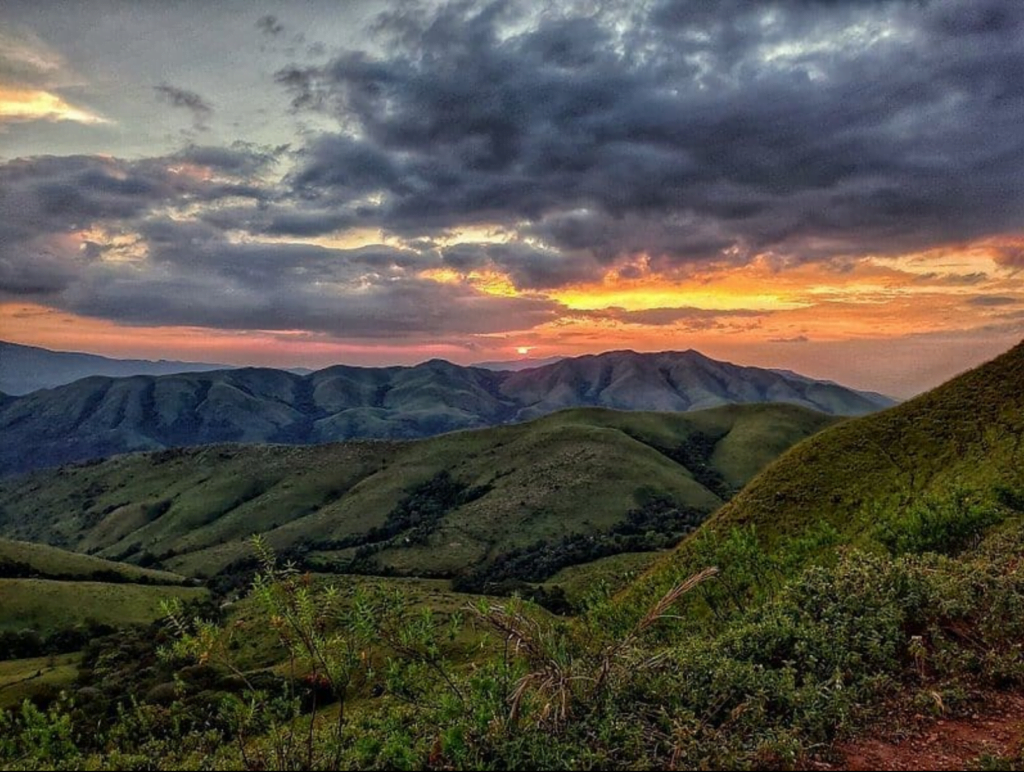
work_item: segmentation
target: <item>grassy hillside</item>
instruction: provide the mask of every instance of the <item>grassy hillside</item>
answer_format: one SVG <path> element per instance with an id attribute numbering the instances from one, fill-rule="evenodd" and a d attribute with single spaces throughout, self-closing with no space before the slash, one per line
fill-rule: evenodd
<path id="1" fill-rule="evenodd" d="M 428 611 L 435 603 L 458 607 L 447 585 L 423 580 L 345 580 L 333 589 L 307 575 L 277 568 L 263 548 L 265 574 L 225 622 L 190 630 L 183 616 L 175 661 L 177 687 L 168 672 L 136 667 L 139 658 L 153 658 L 152 635 L 123 636 L 82 659 L 93 681 L 80 681 L 106 706 L 96 732 L 51 750 L 35 738 L 80 719 L 68 711 L 8 719 L 9 744 L 0 744 L 0 766 L 32 757 L 40 768 L 73 760 L 96 767 L 152 764 L 163 767 L 246 768 L 660 769 L 671 768 L 780 769 L 847 768 L 840 743 L 882 723 L 904 739 L 986 711 L 1003 691 L 1018 695 L 1024 687 L 1024 563 L 1024 489 L 1021 485 L 1023 347 L 889 414 L 838 425 L 794 446 L 625 594 L 596 601 L 571 620 L 545 613 L 520 602 L 480 599 L 466 615 Z M 765 416 L 747 411 L 701 415 L 701 426 L 578 411 L 550 417 L 482 446 L 480 433 L 463 435 L 409 458 L 400 445 L 384 466 L 352 487 L 399 469 L 428 476 L 444 456 L 446 477 L 413 484 L 420 509 L 398 502 L 378 528 L 397 537 L 387 548 L 408 559 L 462 511 L 491 496 L 497 481 L 453 484 L 486 454 L 523 465 L 555 455 L 562 471 L 595 447 L 582 439 L 609 444 L 591 466 L 627 447 L 638 464 L 631 474 L 657 474 L 647 450 L 689 472 L 689 481 L 708 493 L 723 487 L 763 435 Z M 573 594 L 586 595 L 606 578 L 642 571 L 653 553 L 620 552 L 547 577 Z M 259 675 L 259 687 L 295 685 L 295 711 L 283 714 L 274 693 L 248 688 L 230 674 L 263 665 L 268 650 L 290 663 Z M 986 757 L 963 757 L 962 768 L 1019 769 L 1019 748 L 1001 743 Z M 145 726 L 124 719 L 125 693 L 155 705 Z M 492 561 L 492 574 L 530 552 L 521 546 Z M 538 485 L 555 492 L 566 479 L 538 477 Z M 577 509 L 601 506 L 574 488 Z M 228 691 L 244 693 L 245 711 L 210 710 L 240 704 Z M 627 538 L 629 516 L 606 532 Z M 324 561 L 349 549 L 337 544 L 319 554 Z M 397 517 L 409 526 L 404 532 L 387 530 Z M 464 667 L 468 643 L 473 643 L 473 667 Z M 721 570 L 694 576 L 695 569 L 710 564 Z M 659 514 L 645 490 L 646 514 Z M 288 731 L 264 731 L 278 720 Z M 547 541 L 563 550 L 575 541 Z"/>
<path id="2" fill-rule="evenodd" d="M 89 623 L 118 627 L 149 622 L 161 616 L 161 602 L 171 599 L 198 600 L 208 595 L 206 589 L 165 586 L 151 586 L 84 581 L 63 581 L 32 579 L 0 579 L 0 631 L 30 629 L 42 634 L 63 630 Z"/>
<path id="3" fill-rule="evenodd" d="M 93 638 L 114 628 L 148 623 L 160 617 L 162 602 L 174 599 L 197 600 L 209 597 L 207 590 L 192 586 L 195 582 L 177 574 L 120 563 L 44 545 L 0 538 L 0 662 L 19 657 L 34 657 L 40 654 L 63 654 L 85 645 Z M 47 676 L 23 684 L 32 692 L 52 684 L 53 678 Z M 3 701 L 4 679 L 0 670 L 0 705 Z"/>
<path id="4" fill-rule="evenodd" d="M 29 578 L 60 579 L 69 581 L 95 579 L 119 583 L 135 583 L 168 585 L 181 584 L 187 581 L 185 577 L 169 572 L 152 570 L 59 549 L 46 545 L 0 538 L 0 578 Z"/>
<path id="5" fill-rule="evenodd" d="M 861 533 L 873 527 L 879 510 L 905 510 L 927 497 L 944 498 L 960 489 L 993 500 L 1001 489 L 1024 490 L 1024 353 L 1024 343 L 1000 357 L 912 401 L 881 413 L 838 425 L 786 453 L 718 514 L 716 523 L 732 525 L 755 524 L 777 534 L 792 534 L 809 523 L 826 521 L 845 533 Z"/>
<path id="6" fill-rule="evenodd" d="M 88 377 L 68 385 L 0 402 L 0 430 L 8 441 L 0 447 L 0 474 L 12 474 L 128 452 L 229 442 L 307 444 L 356 439 L 415 439 L 453 431 L 526 421 L 564 409 L 588 406 L 630 410 L 691 411 L 734 404 L 786 403 L 836 415 L 862 415 L 891 405 L 891 400 L 791 374 L 723 363 L 689 351 L 652 354 L 618 352 L 575 358 L 520 372 L 497 372 L 434 360 L 412 367 L 367 368 L 336 366 L 304 376 L 281 370 L 250 368 L 216 372 L 120 378 Z"/>
<path id="7" fill-rule="evenodd" d="M 499 558 L 519 550 L 518 561 L 538 559 L 554 573 L 565 564 L 598 557 L 585 537 L 602 535 L 610 552 L 632 551 L 647 530 L 684 534 L 784 449 L 836 420 L 793 405 L 749 405 L 678 414 L 650 414 L 591 409 L 565 411 L 528 423 L 452 434 L 412 443 L 360 442 L 309 447 L 265 446 L 220 446 L 119 457 L 97 463 L 0 482 L 0 535 L 41 542 L 117 560 L 159 564 L 186 575 L 214 574 L 249 554 L 246 538 L 263 532 L 277 549 L 297 549 L 321 570 L 354 570 L 428 576 L 453 576 L 492 565 Z M 537 555 L 538 543 L 562 545 L 569 554 Z M 644 549 L 668 546 L 646 543 Z"/>
<path id="8" fill-rule="evenodd" d="M 855 544 L 871 548 L 880 547 L 890 523 L 906 518 L 922 523 L 963 520 L 991 506 L 1010 512 L 1024 512 L 1024 353 L 1023 343 L 1002 356 L 904 404 L 875 415 L 854 419 L 830 428 L 784 453 L 704 525 L 700 533 L 684 541 L 675 554 L 654 568 L 624 599 L 622 608 L 641 603 L 693 567 L 714 558 L 714 544 L 733 529 L 753 527 L 761 544 L 768 547 L 802 539 L 833 544 Z"/>
<path id="9" fill-rule="evenodd" d="M 754 599 L 711 630 L 668 624 L 684 613 L 678 600 L 717 587 L 718 580 L 682 585 L 647 612 L 625 637 L 592 615 L 563 620 L 516 601 L 479 600 L 465 613 L 450 613 L 465 603 L 422 581 L 380 581 L 382 592 L 347 580 L 331 588 L 302 575 L 269 568 L 232 618 L 191 631 L 183 615 L 171 657 L 157 657 L 156 640 L 173 641 L 165 627 L 125 633 L 88 648 L 71 691 L 85 706 L 51 705 L 45 715 L 26 706 L 17 714 L 0 716 L 0 768 L 169 769 L 859 769 L 841 745 L 882 723 L 908 747 L 931 748 L 935 733 L 973 715 L 976 742 L 954 760 L 958 769 L 1021 769 L 1012 711 L 997 725 L 980 718 L 1024 688 L 1020 643 L 1024 632 L 1023 524 L 1019 519 L 953 557 L 934 553 L 887 556 L 855 551 L 786 579 L 772 596 Z M 11 668 L 21 679 L 41 671 L 37 662 Z M 437 602 L 448 603 L 449 613 L 429 610 Z"/>
<path id="10" fill-rule="evenodd" d="M 64 654 L 57 656 L 23 659 L 7 661 L 0 661 L 0 710 L 19 707 L 24 699 L 38 699 L 42 697 L 56 697 L 60 691 L 69 688 L 73 683 L 78 673 L 79 654 Z"/>

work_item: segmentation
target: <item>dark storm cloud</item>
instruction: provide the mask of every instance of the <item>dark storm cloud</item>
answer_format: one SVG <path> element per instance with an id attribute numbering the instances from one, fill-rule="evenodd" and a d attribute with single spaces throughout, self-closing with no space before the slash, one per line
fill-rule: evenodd
<path id="1" fill-rule="evenodd" d="M 484 334 L 531 328 L 559 317 L 561 309 L 558 304 L 538 299 L 492 297 L 462 286 L 451 286 L 410 278 L 375 284 L 360 292 L 320 292 L 307 283 L 264 286 L 242 286 L 221 276 L 201 277 L 181 272 L 158 280 L 141 281 L 126 273 L 111 275 L 97 274 L 95 285 L 76 285 L 68 294 L 67 308 L 78 313 L 141 325 L 194 325 L 226 329 L 305 330 L 352 338 L 429 337 Z"/>
<path id="2" fill-rule="evenodd" d="M 229 147 L 191 145 L 176 153 L 171 158 L 234 175 L 251 176 L 265 171 L 276 162 L 283 148 L 264 148 L 241 142 L 235 142 Z"/>
<path id="3" fill-rule="evenodd" d="M 282 205 L 262 205 L 255 207 L 220 208 L 203 213 L 202 220 L 225 230 L 244 230 L 257 235 L 280 237 L 314 237 L 366 224 L 355 212 L 340 210 L 317 210 L 305 211 L 286 204 Z"/>
<path id="4" fill-rule="evenodd" d="M 195 92 L 175 86 L 164 83 L 154 87 L 158 99 L 174 107 L 188 110 L 192 114 L 193 125 L 196 130 L 204 130 L 208 128 L 208 122 L 214 112 L 212 105 L 205 100 L 201 95 Z"/>
<path id="5" fill-rule="evenodd" d="M 1020 222 L 1024 209 L 1024 61 L 1023 6 L 1010 0 L 839 3 L 786 0 L 716 4 L 677 1 L 656 3 L 646 17 L 630 8 L 594 19 L 551 11 L 531 20 L 526 5 L 462 3 L 390 14 L 379 26 L 391 44 L 385 56 L 349 51 L 322 67 L 291 67 L 278 74 L 297 108 L 336 115 L 346 129 L 310 143 L 293 180 L 306 199 L 329 205 L 363 201 L 366 216 L 395 232 L 415 234 L 466 222 L 525 223 L 557 249 L 581 249 L 605 261 L 624 254 L 652 251 L 671 261 L 743 256 L 768 249 L 812 259 L 858 251 L 891 252 L 994 232 Z"/>
<path id="6" fill-rule="evenodd" d="M 77 313 L 145 325 L 195 325 L 229 329 L 306 330 L 356 338 L 407 336 L 435 336 L 490 333 L 531 327 L 556 319 L 563 309 L 558 303 L 536 298 L 501 298 L 485 295 L 463 285 L 445 285 L 417 277 L 416 271 L 434 264 L 433 257 L 383 246 L 340 251 L 307 245 L 232 243 L 223 238 L 218 230 L 205 224 L 158 220 L 144 224 L 141 231 L 149 249 L 149 269 L 143 273 L 117 264 L 98 263 L 83 271 L 61 296 L 65 308 Z"/>
<path id="7" fill-rule="evenodd" d="M 115 232 L 136 222 L 158 207 L 178 207 L 209 204 L 226 199 L 261 199 L 267 192 L 243 178 L 210 180 L 172 171 L 180 157 L 131 161 L 90 156 L 22 158 L 0 165 L 0 295 L 38 295 L 60 291 L 73 282 L 77 272 L 93 258 L 96 252 L 80 248 L 68 236 L 98 226 L 113 228 Z"/>
<path id="8" fill-rule="evenodd" d="M 568 314 L 564 307 L 533 295 L 511 298 L 485 296 L 463 281 L 443 285 L 420 276 L 426 268 L 502 272 L 518 289 L 534 294 L 599 278 L 612 270 L 625 279 L 716 264 L 740 265 L 767 251 L 779 266 L 814 259 L 838 271 L 863 254 L 894 254 L 1019 230 L 1024 211 L 1024 5 L 1012 0 L 965 0 L 829 2 L 825 0 L 582 2 L 537 10 L 536 3 L 467 1 L 443 4 L 396 3 L 374 26 L 379 39 L 363 51 L 345 49 L 320 66 L 293 64 L 276 73 L 303 128 L 290 147 L 190 145 L 171 155 L 134 161 L 80 156 L 19 159 L 0 165 L 0 295 L 39 298 L 67 310 L 134 323 L 309 330 L 354 336 L 475 334 L 527 329 Z M 712 326 L 761 313 L 662 309 L 586 313 L 622 324 Z M 328 249 L 265 238 L 340 235 L 377 230 L 406 248 Z M 215 112 L 203 95 L 165 83 L 155 88 L 160 99 L 191 114 L 196 129 L 205 127 Z M 495 229 L 508 244 L 454 243 L 472 225 Z M 1013 245 L 992 248 L 996 260 L 1008 269 L 1024 269 L 1024 251 Z M 986 279 L 980 274 L 922 276 L 922 282 L 970 285 Z M 95 228 L 134 242 L 131 248 L 73 235 Z M 271 16 L 256 23 L 268 37 L 293 35 Z"/>
<path id="9" fill-rule="evenodd" d="M 557 318 L 565 310 L 560 304 L 536 297 L 491 297 L 463 284 L 441 284 L 419 277 L 420 271 L 444 265 L 436 250 L 412 250 L 381 246 L 344 250 L 308 245 L 228 240 L 223 223 L 156 214 L 168 209 L 204 207 L 248 197 L 266 203 L 272 193 L 241 177 L 226 179 L 173 171 L 185 160 L 222 172 L 256 173 L 269 161 L 261 151 L 239 147 L 229 150 L 189 148 L 171 157 L 133 162 L 93 157 L 23 159 L 0 165 L 0 298 L 33 299 L 75 313 L 141 325 L 198 325 L 230 329 L 309 330 L 362 338 L 483 334 L 534 327 Z M 118 254 L 124 247 L 105 238 L 80 237 L 97 226 L 130 242 L 129 255 Z"/>
<path id="10" fill-rule="evenodd" d="M 464 273 L 484 268 L 495 269 L 507 275 L 518 290 L 536 290 L 553 289 L 585 281 L 593 276 L 595 267 L 591 261 L 584 258 L 574 259 L 555 251 L 540 249 L 524 244 L 509 243 L 483 244 L 457 244 L 442 251 L 444 265 Z"/>

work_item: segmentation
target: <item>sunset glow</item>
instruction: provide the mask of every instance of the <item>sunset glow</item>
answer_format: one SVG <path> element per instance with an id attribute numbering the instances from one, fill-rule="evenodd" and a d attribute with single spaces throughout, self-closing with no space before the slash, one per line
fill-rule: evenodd
<path id="1" fill-rule="evenodd" d="M 32 121 L 36 120 L 53 121 L 69 121 L 87 124 L 107 123 L 107 120 L 91 112 L 72 106 L 59 96 L 45 91 L 21 89 L 11 89 L 0 86 L 0 124 L 9 121 Z"/>
<path id="2" fill-rule="evenodd" d="M 569 5 L 545 15 L 513 2 L 503 15 L 426 3 L 417 16 L 381 0 L 346 7 L 315 3 L 269 15 L 241 5 L 205 9 L 193 19 L 186 8 L 137 6 L 112 18 L 71 3 L 64 18 L 16 1 L 0 8 L 0 335 L 19 343 L 112 355 L 290 366 L 411 363 L 438 356 L 463 364 L 518 356 L 549 357 L 627 348 L 646 351 L 694 348 L 743 363 L 786 368 L 908 397 L 1024 337 L 1024 147 L 1011 78 L 1013 66 L 995 67 L 986 56 L 1014 57 L 1019 39 L 979 42 L 949 33 L 949 13 L 973 36 L 968 7 L 941 10 L 924 4 L 738 6 L 720 26 L 663 0 L 635 11 L 612 4 L 594 19 Z M 169 28 L 190 29 L 189 46 L 168 42 Z M 468 34 L 479 44 L 471 50 L 453 43 Z"/>

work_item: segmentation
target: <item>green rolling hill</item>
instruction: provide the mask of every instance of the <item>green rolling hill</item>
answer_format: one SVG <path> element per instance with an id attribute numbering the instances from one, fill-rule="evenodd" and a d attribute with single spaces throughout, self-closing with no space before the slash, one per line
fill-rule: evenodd
<path id="1" fill-rule="evenodd" d="M 151 622 L 161 615 L 161 602 L 175 598 L 187 601 L 205 598 L 209 593 L 181 575 L 137 567 L 60 549 L 50 546 L 0 538 L 0 632 L 30 630 L 42 635 L 67 630 L 77 625 L 92 624 L 118 627 Z"/>
<path id="2" fill-rule="evenodd" d="M 736 528 L 754 528 L 762 546 L 784 552 L 787 543 L 825 527 L 833 530 L 832 542 L 881 549 L 886 522 L 915 513 L 928 513 L 930 507 L 946 507 L 952 518 L 959 517 L 951 502 L 966 501 L 965 516 L 975 508 L 998 508 L 1015 521 L 1024 511 L 1024 342 L 1007 353 L 915 399 L 884 412 L 840 423 L 793 447 L 762 471 L 735 497 L 704 524 L 700 533 L 683 541 L 672 555 L 659 563 L 624 596 L 622 607 L 638 606 L 699 564 L 698 545 L 704 536 L 720 537 Z"/>
<path id="3" fill-rule="evenodd" d="M 188 583 L 186 577 L 169 572 L 142 568 L 133 565 L 106 560 L 93 556 L 71 552 L 42 544 L 0 538 L 0 578 L 51 579 L 72 581 L 95 580 L 123 583 L 159 585 L 179 585 Z"/>
<path id="4" fill-rule="evenodd" d="M 119 627 L 148 623 L 163 616 L 162 602 L 175 598 L 187 601 L 204 599 L 208 594 L 205 589 L 169 586 L 158 586 L 86 581 L 60 581 L 36 579 L 0 579 L 0 632 L 31 629 L 42 634 L 66 630 L 82 624 L 95 624 Z"/>
<path id="5" fill-rule="evenodd" d="M 494 566 L 503 566 L 495 578 L 541 581 L 566 566 L 617 553 L 664 548 L 697 525 L 775 457 L 795 443 L 834 423 L 837 419 L 790 405 L 743 405 L 686 413 L 636 413 L 597 409 L 567 410 L 530 422 L 409 442 L 366 441 L 312 446 L 225 445 L 121 456 L 97 463 L 32 474 L 0 482 L 0 535 L 199 576 L 220 573 L 249 554 L 248 537 L 263 532 L 276 548 L 297 554 L 317 570 L 488 579 Z"/>

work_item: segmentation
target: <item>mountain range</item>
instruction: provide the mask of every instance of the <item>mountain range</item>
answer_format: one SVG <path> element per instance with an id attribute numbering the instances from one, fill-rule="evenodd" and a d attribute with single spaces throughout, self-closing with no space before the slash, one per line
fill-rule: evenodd
<path id="1" fill-rule="evenodd" d="M 0 391 L 8 395 L 23 395 L 41 389 L 48 389 L 64 385 L 89 376 L 123 377 L 139 375 L 164 375 L 185 372 L 197 372 L 230 369 L 230 365 L 166 360 L 149 360 L 115 359 L 88 353 L 56 351 L 43 348 L 0 341 Z"/>
<path id="2" fill-rule="evenodd" d="M 682 412 L 726 405 L 776 402 L 795 405 L 833 415 L 864 415 L 894 404 L 885 397 L 787 373 L 720 362 L 692 351 L 645 354 L 621 351 L 562 360 L 546 366 L 520 371 L 495 371 L 432 360 L 413 367 L 366 368 L 338 365 L 303 376 L 286 370 L 251 368 L 158 376 L 89 377 L 64 386 L 0 400 L 0 429 L 6 440 L 0 451 L 0 474 L 16 473 L 127 452 L 227 442 L 319 443 L 357 438 L 408 439 L 529 420 L 563 409 L 581 407 Z"/>
<path id="3" fill-rule="evenodd" d="M 507 371 L 517 371 L 545 366 L 556 363 L 568 357 L 561 356 L 552 356 L 543 358 L 533 358 L 529 357 L 512 360 L 494 361 L 488 361 L 475 363 L 471 366 L 490 370 Z"/>

